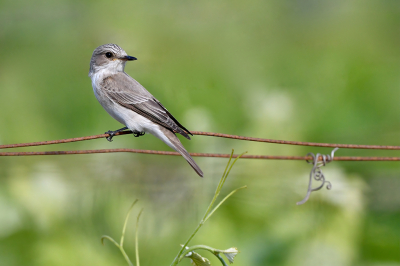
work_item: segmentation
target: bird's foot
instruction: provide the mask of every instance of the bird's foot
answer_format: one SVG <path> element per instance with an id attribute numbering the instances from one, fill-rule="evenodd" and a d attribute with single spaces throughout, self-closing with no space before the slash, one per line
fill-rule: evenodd
<path id="1" fill-rule="evenodd" d="M 134 137 L 139 137 L 145 135 L 145 132 L 135 131 L 133 133 Z"/>
<path id="2" fill-rule="evenodd" d="M 109 134 L 109 136 L 105 138 L 110 142 L 112 142 L 112 139 L 116 134 L 117 133 L 125 130 L 129 128 L 125 127 L 114 131 L 108 130 L 110 131 L 105 132 L 105 134 Z"/>
<path id="3" fill-rule="evenodd" d="M 115 136 L 116 132 L 114 131 L 108 130 L 110 131 L 105 132 L 105 134 L 109 134 L 108 138 L 107 136 L 106 139 L 110 142 L 112 142 L 112 138 Z"/>

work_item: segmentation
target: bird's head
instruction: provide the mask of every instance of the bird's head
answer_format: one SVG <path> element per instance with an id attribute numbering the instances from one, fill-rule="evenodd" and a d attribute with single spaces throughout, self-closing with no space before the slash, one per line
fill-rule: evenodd
<path id="1" fill-rule="evenodd" d="M 98 71 L 102 70 L 106 70 L 112 73 L 115 72 L 120 72 L 124 71 L 124 66 L 125 68 L 126 61 L 130 61 L 137 60 L 137 58 L 130 56 L 119 46 L 115 44 L 105 44 L 96 48 L 93 53 L 91 59 L 90 64 L 90 68 L 89 77 Z"/>

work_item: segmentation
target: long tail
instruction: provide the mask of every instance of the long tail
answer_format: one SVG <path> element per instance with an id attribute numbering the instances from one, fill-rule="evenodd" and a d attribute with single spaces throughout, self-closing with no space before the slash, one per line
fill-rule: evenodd
<path id="1" fill-rule="evenodd" d="M 163 134 L 167 139 L 169 141 L 165 141 L 161 136 L 156 136 L 161 139 L 169 146 L 173 149 L 181 154 L 200 177 L 203 177 L 203 172 L 183 146 L 178 138 L 174 133 L 167 129 L 161 126 L 160 127 L 160 128 Z"/>

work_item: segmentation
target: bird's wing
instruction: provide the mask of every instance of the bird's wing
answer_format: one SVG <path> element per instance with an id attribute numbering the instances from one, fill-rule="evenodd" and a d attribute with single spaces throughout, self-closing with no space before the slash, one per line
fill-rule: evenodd
<path id="1" fill-rule="evenodd" d="M 118 73 L 104 79 L 100 84 L 104 92 L 109 99 L 145 117 L 153 122 L 158 124 L 176 133 L 179 133 L 190 140 L 188 134 L 192 134 L 176 120 L 160 102 L 135 80 L 125 73 Z"/>

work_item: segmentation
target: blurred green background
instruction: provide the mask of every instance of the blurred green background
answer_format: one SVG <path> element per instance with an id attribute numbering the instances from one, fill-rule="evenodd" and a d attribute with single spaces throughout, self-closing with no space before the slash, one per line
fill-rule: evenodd
<path id="1" fill-rule="evenodd" d="M 59 139 L 99 134 L 122 127 L 102 109 L 94 97 L 88 72 L 92 51 L 101 44 L 116 43 L 139 60 L 127 64 L 126 71 L 148 89 L 187 129 L 287 140 L 339 143 L 400 145 L 400 6 L 397 0 L 333 1 L 306 0 L 302 1 L 140 1 L 124 0 L 110 1 L 42 0 L 38 1 L 0 0 L 0 143 L 5 144 Z M 227 159 L 195 158 L 206 175 L 203 179 L 198 177 L 183 158 L 140 154 L 98 154 L 64 156 L 0 157 L 0 265 L 127 265 L 117 248 L 108 243 L 101 245 L 100 238 L 104 233 L 118 239 L 127 210 L 135 198 L 141 199 L 129 223 L 126 239 L 126 250 L 134 261 L 134 226 L 139 207 L 144 207 L 140 228 L 141 265 L 169 265 L 204 213 L 226 164 Z M 222 249 L 234 246 L 240 250 L 234 265 L 400 265 L 400 166 L 398 162 L 334 162 L 323 170 L 333 185 L 332 191 L 323 190 L 313 193 L 305 206 L 294 205 L 305 196 L 311 166 L 301 161 L 267 161 L 242 159 L 235 165 L 222 193 L 226 194 L 236 187 L 248 184 L 248 189 L 237 193 L 220 208 L 201 230 L 190 244 L 203 244 Z M 330 153 L 330 149 L 264 144 L 195 136 L 189 141 L 181 140 L 188 150 L 194 152 L 240 153 L 276 155 L 304 155 L 309 152 Z M 51 146 L 9 150 L 22 151 L 127 148 L 171 150 L 152 135 L 136 138 L 130 136 L 116 137 L 111 144 L 104 139 Z M 341 150 L 336 155 L 400 156 L 398 151 Z M 214 266 L 220 263 L 207 254 Z M 191 265 L 189 259 L 181 265 Z"/>

